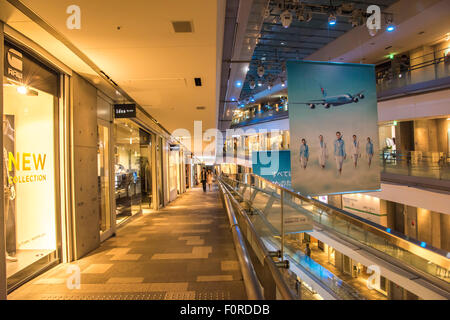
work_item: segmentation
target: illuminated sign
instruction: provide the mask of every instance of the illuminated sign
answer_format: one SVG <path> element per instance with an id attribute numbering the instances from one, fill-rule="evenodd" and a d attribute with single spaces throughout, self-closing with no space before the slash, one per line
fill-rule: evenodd
<path id="1" fill-rule="evenodd" d="M 14 49 L 10 48 L 6 51 L 7 58 L 6 56 L 6 72 L 8 77 L 19 82 L 22 82 L 23 78 L 23 58 L 22 53 Z"/>
<path id="2" fill-rule="evenodd" d="M 135 118 L 136 116 L 136 104 L 115 104 L 114 107 L 114 114 L 115 118 Z"/>
<path id="3" fill-rule="evenodd" d="M 46 154 L 22 153 L 22 155 L 18 152 L 15 158 L 13 153 L 8 152 L 8 171 L 13 171 L 13 166 L 18 171 L 43 171 L 45 166 Z M 47 180 L 46 174 L 31 174 L 29 175 L 24 175 L 8 176 L 8 181 L 10 185 L 20 183 L 39 182 Z"/>

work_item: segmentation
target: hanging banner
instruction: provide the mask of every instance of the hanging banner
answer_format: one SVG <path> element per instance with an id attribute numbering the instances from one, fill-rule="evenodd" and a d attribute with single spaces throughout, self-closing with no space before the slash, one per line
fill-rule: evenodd
<path id="1" fill-rule="evenodd" d="M 377 121 L 377 103 L 374 65 L 300 61 L 287 62 L 290 133 L 292 188 L 300 193 L 311 196 L 347 192 L 359 192 L 380 189 L 380 172 L 378 154 L 379 147 Z"/>

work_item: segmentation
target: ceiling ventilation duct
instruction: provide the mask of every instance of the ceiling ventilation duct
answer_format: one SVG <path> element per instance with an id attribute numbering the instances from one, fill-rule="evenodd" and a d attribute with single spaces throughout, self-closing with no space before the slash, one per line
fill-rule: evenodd
<path id="1" fill-rule="evenodd" d="M 192 22 L 190 21 L 172 21 L 172 25 L 175 33 L 192 33 L 193 31 Z"/>

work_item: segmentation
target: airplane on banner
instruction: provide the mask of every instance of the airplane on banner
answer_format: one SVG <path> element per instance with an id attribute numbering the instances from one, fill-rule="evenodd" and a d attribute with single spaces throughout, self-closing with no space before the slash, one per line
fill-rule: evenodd
<path id="1" fill-rule="evenodd" d="M 308 105 L 311 109 L 315 109 L 316 105 L 320 105 L 321 104 L 327 109 L 333 106 L 339 106 L 351 103 L 358 103 L 360 99 L 364 99 L 364 91 L 354 94 L 345 94 L 334 96 L 328 97 L 325 88 L 321 87 L 322 94 L 324 99 L 311 100 L 307 102 L 299 102 L 293 104 L 303 104 Z"/>

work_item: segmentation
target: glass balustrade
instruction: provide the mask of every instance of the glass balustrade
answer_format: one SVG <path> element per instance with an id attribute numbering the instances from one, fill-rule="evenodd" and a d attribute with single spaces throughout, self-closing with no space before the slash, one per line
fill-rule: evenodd
<path id="1" fill-rule="evenodd" d="M 449 253 L 443 250 L 430 247 L 426 244 L 417 241 L 400 234 L 393 234 L 391 230 L 362 219 L 342 210 L 331 207 L 314 199 L 302 196 L 279 186 L 253 174 L 240 174 L 233 178 L 222 177 L 223 181 L 234 189 L 246 203 L 253 214 L 251 218 L 262 235 L 275 239 L 282 239 L 282 221 L 295 217 L 303 216 L 311 219 L 325 230 L 342 235 L 350 240 L 367 246 L 383 253 L 434 278 L 441 280 L 448 284 L 450 280 L 450 266 Z M 291 255 L 293 249 L 285 245 L 281 248 L 281 244 L 279 248 L 300 264 L 302 260 Z M 287 230 L 291 233 L 296 230 Z"/>

